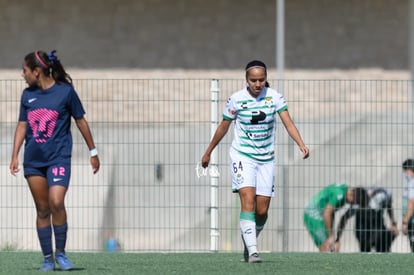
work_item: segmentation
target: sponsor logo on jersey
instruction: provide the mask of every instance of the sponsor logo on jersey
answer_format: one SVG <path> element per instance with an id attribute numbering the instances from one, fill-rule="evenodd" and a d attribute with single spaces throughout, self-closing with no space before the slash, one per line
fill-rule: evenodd
<path id="1" fill-rule="evenodd" d="M 28 103 L 31 103 L 37 100 L 37 98 L 30 98 L 28 101 Z"/>
<path id="2" fill-rule="evenodd" d="M 251 138 L 256 139 L 262 139 L 267 137 L 268 135 L 268 133 L 250 133 L 247 135 Z"/>

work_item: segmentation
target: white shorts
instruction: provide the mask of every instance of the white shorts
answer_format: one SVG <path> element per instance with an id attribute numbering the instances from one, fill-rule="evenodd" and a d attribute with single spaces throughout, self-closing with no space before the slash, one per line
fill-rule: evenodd
<path id="1" fill-rule="evenodd" d="M 274 197 L 274 186 L 275 172 L 274 161 L 267 162 L 261 163 L 262 162 L 257 162 L 241 154 L 234 149 L 230 147 L 230 166 L 232 178 L 232 188 L 233 192 L 238 192 L 238 190 L 244 187 L 256 187 L 256 195 L 259 195 L 269 197 Z"/>

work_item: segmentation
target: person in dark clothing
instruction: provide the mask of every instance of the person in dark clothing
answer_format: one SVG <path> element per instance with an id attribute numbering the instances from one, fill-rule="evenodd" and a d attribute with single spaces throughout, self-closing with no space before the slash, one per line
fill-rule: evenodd
<path id="1" fill-rule="evenodd" d="M 72 83 L 72 79 L 66 72 L 62 64 L 53 51 L 48 54 L 43 51 L 34 51 L 25 56 L 22 67 L 22 75 L 28 86 L 23 91 L 21 96 L 19 117 L 15 132 L 11 159 L 9 167 L 11 174 L 15 176 L 20 171 L 19 162 L 19 152 L 24 143 L 23 171 L 32 195 L 36 209 L 36 229 L 44 260 L 40 271 L 53 271 L 55 267 L 55 260 L 61 270 L 73 270 L 73 264 L 68 258 L 65 251 L 68 231 L 67 214 L 65 204 L 65 197 L 68 190 L 71 174 L 72 147 L 73 143 L 71 129 L 71 122 L 73 118 L 89 149 L 90 155 L 89 159 L 93 173 L 97 173 L 100 167 L 100 162 L 92 134 L 85 116 L 85 111 Z M 54 237 L 55 252 L 53 257 L 53 235 Z"/>
<path id="2" fill-rule="evenodd" d="M 355 235 L 359 243 L 360 251 L 363 252 L 371 252 L 372 248 L 374 248 L 376 252 L 390 252 L 392 242 L 398 234 L 398 232 L 392 206 L 392 196 L 390 192 L 384 188 L 378 187 L 369 189 L 361 188 L 360 187 L 355 189 L 355 200 L 359 204 L 352 205 L 341 218 L 339 223 L 337 235 L 337 241 L 341 236 L 344 228 L 348 219 L 355 215 Z M 386 212 L 392 224 L 391 228 L 387 229 L 384 217 L 384 212 Z"/>

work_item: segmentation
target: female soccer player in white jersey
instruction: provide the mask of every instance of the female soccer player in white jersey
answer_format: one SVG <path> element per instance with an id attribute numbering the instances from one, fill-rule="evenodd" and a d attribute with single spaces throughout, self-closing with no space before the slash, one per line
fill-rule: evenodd
<path id="1" fill-rule="evenodd" d="M 98 172 L 100 163 L 89 126 L 84 116 L 85 112 L 78 96 L 72 84 L 72 80 L 63 67 L 53 51 L 49 54 L 42 51 L 35 51 L 27 55 L 24 59 L 22 75 L 29 87 L 24 90 L 21 97 L 19 120 L 15 131 L 14 142 L 10 166 L 10 171 L 14 176 L 20 170 L 18 156 L 21 146 L 25 141 L 24 160 L 23 164 L 24 170 L 24 175 L 27 181 L 34 200 L 37 212 L 36 224 L 39 241 L 44 257 L 43 267 L 39 268 L 43 271 L 51 271 L 55 268 L 52 243 L 52 230 L 55 238 L 55 259 L 61 270 L 69 270 L 74 267 L 65 254 L 65 248 L 67 236 L 67 217 L 64 200 L 69 184 L 71 169 L 72 138 L 70 129 L 71 117 L 73 117 L 90 151 L 90 162 L 94 173 Z"/>
<path id="2" fill-rule="evenodd" d="M 267 72 L 266 65 L 261 61 L 253 60 L 245 67 L 247 87 L 233 94 L 228 100 L 223 113 L 223 118 L 202 158 L 201 163 L 204 168 L 208 166 L 211 153 L 226 134 L 232 122 L 234 121 L 234 138 L 230 150 L 230 155 L 232 179 L 232 191 L 238 193 L 241 200 L 240 227 L 245 249 L 244 254 L 244 261 L 251 263 L 261 262 L 257 247 L 257 237 L 262 230 L 267 219 L 271 197 L 274 196 L 274 157 L 276 118 L 276 114 L 278 114 L 289 135 L 297 144 L 302 152 L 305 159 L 309 157 L 309 149 L 304 143 L 299 132 L 291 119 L 284 96 L 270 88 L 267 81 Z"/>
<path id="3" fill-rule="evenodd" d="M 403 217 L 402 224 L 402 231 L 404 235 L 408 235 L 408 239 L 410 244 L 411 252 L 414 252 L 414 159 L 407 159 L 403 162 L 402 167 L 404 176 L 407 182 L 407 184 L 403 191 L 402 208 Z"/>

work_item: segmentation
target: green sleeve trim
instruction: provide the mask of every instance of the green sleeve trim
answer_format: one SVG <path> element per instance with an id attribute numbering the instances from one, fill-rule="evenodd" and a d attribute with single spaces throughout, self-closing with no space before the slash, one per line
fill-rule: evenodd
<path id="1" fill-rule="evenodd" d="M 277 111 L 279 114 L 288 109 L 288 106 L 287 105 Z"/>
<path id="2" fill-rule="evenodd" d="M 223 120 L 231 121 L 234 120 L 233 118 L 223 115 Z"/>

